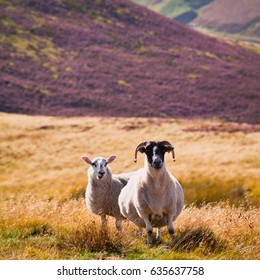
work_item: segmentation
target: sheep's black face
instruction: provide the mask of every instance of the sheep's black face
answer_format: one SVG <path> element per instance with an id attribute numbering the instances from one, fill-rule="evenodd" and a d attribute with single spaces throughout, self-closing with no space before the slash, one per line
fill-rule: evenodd
<path id="1" fill-rule="evenodd" d="M 148 162 L 153 168 L 158 170 L 161 169 L 164 163 L 164 156 L 166 152 L 168 152 L 172 151 L 172 147 L 166 146 L 161 142 L 149 141 L 145 147 L 140 147 L 139 152 L 144 153 L 146 154 Z"/>

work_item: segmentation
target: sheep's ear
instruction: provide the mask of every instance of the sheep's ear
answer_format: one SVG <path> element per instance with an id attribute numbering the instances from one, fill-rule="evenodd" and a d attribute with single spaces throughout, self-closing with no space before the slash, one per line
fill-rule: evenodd
<path id="1" fill-rule="evenodd" d="M 91 160 L 86 156 L 82 156 L 82 160 L 87 163 L 90 164 L 92 164 Z"/>
<path id="2" fill-rule="evenodd" d="M 116 159 L 116 155 L 111 155 L 110 157 L 106 159 L 107 164 L 110 163 Z"/>
<path id="3" fill-rule="evenodd" d="M 140 153 L 144 153 L 146 149 L 145 147 L 139 147 L 138 150 Z"/>
<path id="4" fill-rule="evenodd" d="M 146 149 L 147 143 L 149 142 L 145 141 L 143 141 L 139 143 L 135 150 L 135 157 L 134 161 L 136 164 L 137 160 L 137 156 L 138 150 L 140 153 L 144 153 Z"/>
<path id="5" fill-rule="evenodd" d="M 165 146 L 167 152 L 172 152 L 174 149 L 174 147 L 170 146 Z"/>

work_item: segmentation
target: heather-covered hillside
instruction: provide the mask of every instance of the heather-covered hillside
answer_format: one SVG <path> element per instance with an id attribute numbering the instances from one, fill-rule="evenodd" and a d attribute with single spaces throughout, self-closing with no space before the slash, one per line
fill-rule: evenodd
<path id="1" fill-rule="evenodd" d="M 72 116 L 79 115 L 157 117 L 216 117 L 248 123 L 259 123 L 259 72 L 260 64 L 259 55 L 245 50 L 238 46 L 226 44 L 217 39 L 204 36 L 177 23 L 126 0 L 106 0 L 102 1 L 66 0 L 41 1 L 31 0 L 1 0 L 0 5 L 0 29 L 1 33 L 0 46 L 1 53 L 0 60 L 1 69 L 0 92 L 0 110 L 4 112 Z"/>

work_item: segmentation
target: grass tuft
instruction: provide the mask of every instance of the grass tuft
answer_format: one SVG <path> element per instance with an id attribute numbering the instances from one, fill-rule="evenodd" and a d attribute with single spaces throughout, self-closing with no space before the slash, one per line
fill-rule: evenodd
<path id="1" fill-rule="evenodd" d="M 224 249 L 224 242 L 220 240 L 220 239 L 216 237 L 213 231 L 207 228 L 199 227 L 200 228 L 190 229 L 188 228 L 178 234 L 174 241 L 172 245 L 172 249 L 175 251 L 189 252 L 194 250 L 198 248 L 206 248 L 208 252 L 213 252 L 216 250 Z"/>
<path id="2" fill-rule="evenodd" d="M 73 230 L 59 237 L 59 246 L 67 248 L 76 247 L 79 252 L 83 252 L 88 251 L 97 253 L 102 251 L 111 254 L 121 254 L 122 246 L 122 236 L 120 236 L 120 233 L 112 234 L 109 232 L 108 228 L 100 228 L 94 221 L 86 225 L 79 229 Z"/>

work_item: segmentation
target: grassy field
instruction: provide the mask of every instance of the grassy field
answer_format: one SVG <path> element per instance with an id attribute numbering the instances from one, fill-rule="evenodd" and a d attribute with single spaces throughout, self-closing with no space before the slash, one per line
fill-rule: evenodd
<path id="1" fill-rule="evenodd" d="M 260 216 L 259 212 L 260 198 L 259 176 L 257 171 L 259 167 L 260 138 L 259 126 L 243 124 L 227 123 L 217 120 L 197 120 L 114 118 L 61 118 L 4 114 L 0 115 L 0 259 L 260 259 Z M 171 244 L 165 229 L 161 243 L 151 248 L 146 247 L 145 238 L 138 238 L 137 228 L 132 224 L 125 221 L 122 233 L 117 233 L 111 218 L 107 230 L 100 232 L 99 219 L 86 209 L 84 201 L 85 187 L 87 183 L 86 166 L 81 159 L 82 153 L 92 157 L 100 155 L 106 157 L 112 154 L 117 154 L 117 159 L 111 166 L 115 173 L 134 170 L 143 166 L 143 159 L 140 153 L 137 164 L 133 163 L 134 149 L 140 141 L 154 139 L 169 140 L 176 148 L 176 163 L 172 163 L 168 155 L 167 160 L 168 169 L 176 176 L 183 186 L 186 205 L 184 210 L 175 223 L 176 235 L 175 244 Z"/>

